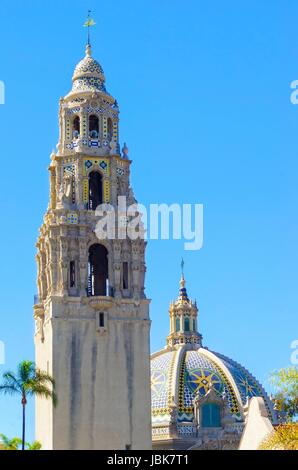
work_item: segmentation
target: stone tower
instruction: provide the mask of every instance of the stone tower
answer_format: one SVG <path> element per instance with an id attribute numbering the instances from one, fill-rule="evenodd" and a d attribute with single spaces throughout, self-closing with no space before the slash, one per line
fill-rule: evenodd
<path id="1" fill-rule="evenodd" d="M 126 196 L 128 205 L 136 202 L 129 184 L 130 162 L 126 145 L 121 156 L 118 135 L 119 110 L 117 102 L 106 90 L 103 69 L 92 57 L 91 47 L 88 43 L 85 57 L 75 68 L 71 93 L 60 99 L 59 121 L 60 135 L 56 153 L 52 153 L 50 167 L 50 199 L 37 243 L 38 295 L 34 305 L 36 362 L 38 367 L 52 375 L 56 383 L 58 405 L 55 409 L 50 400 L 36 399 L 36 438 L 42 443 L 43 449 L 149 449 L 151 444 L 150 402 L 149 301 L 144 294 L 145 262 L 145 241 L 140 238 L 133 240 L 127 237 L 99 239 L 96 230 L 98 216 L 95 210 L 102 202 L 117 208 L 118 196 Z M 116 227 L 119 222 L 116 212 Z"/>

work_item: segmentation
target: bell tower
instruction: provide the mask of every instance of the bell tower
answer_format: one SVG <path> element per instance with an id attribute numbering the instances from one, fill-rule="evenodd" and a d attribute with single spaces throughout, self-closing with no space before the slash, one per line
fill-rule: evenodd
<path id="1" fill-rule="evenodd" d="M 116 209 L 119 196 L 126 197 L 128 207 L 136 202 L 129 182 L 131 161 L 125 144 L 121 154 L 119 144 L 119 108 L 117 102 L 106 90 L 103 68 L 92 56 L 91 46 L 88 42 L 85 56 L 75 68 L 72 89 L 68 95 L 60 99 L 59 120 L 60 135 L 56 153 L 52 153 L 49 169 L 50 179 L 50 199 L 37 243 L 38 291 L 34 305 L 36 365 L 51 374 L 55 380 L 58 404 L 55 409 L 49 400 L 38 398 L 36 402 L 36 439 L 42 443 L 43 449 L 151 449 L 150 399 L 149 302 L 144 293 L 145 265 L 145 241 L 139 238 L 133 240 L 128 237 L 99 239 L 95 230 L 98 219 L 96 208 L 101 204 L 108 204 Z M 120 223 L 116 212 L 116 227 Z"/>

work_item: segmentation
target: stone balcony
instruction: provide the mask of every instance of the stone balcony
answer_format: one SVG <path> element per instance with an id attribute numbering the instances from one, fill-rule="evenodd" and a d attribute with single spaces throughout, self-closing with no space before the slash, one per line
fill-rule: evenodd
<path id="1" fill-rule="evenodd" d="M 112 307 L 112 306 L 114 302 L 114 298 L 111 296 L 90 296 L 89 298 L 88 296 L 89 305 L 96 310 L 106 310 Z"/>

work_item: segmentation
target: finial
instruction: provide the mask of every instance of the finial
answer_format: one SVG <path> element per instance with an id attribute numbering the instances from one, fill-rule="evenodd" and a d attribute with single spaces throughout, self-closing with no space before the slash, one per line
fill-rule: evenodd
<path id="1" fill-rule="evenodd" d="M 128 156 L 129 150 L 125 142 L 122 149 L 122 156 L 124 159 L 128 159 Z"/>
<path id="2" fill-rule="evenodd" d="M 184 260 L 182 257 L 181 262 L 181 275 L 180 284 L 181 288 L 184 288 L 185 286 L 184 269 L 184 264 L 185 266 Z"/>
<path id="3" fill-rule="evenodd" d="M 91 54 L 90 32 L 90 27 L 95 26 L 96 24 L 96 23 L 91 16 L 91 10 L 88 10 L 87 20 L 86 21 L 83 26 L 86 27 L 87 27 L 87 42 L 86 55 L 88 55 L 87 52 L 88 45 L 90 48 L 90 56 Z"/>
<path id="4" fill-rule="evenodd" d="M 87 57 L 91 57 L 92 53 L 91 49 L 91 45 L 89 44 L 87 44 L 86 47 L 85 54 Z"/>

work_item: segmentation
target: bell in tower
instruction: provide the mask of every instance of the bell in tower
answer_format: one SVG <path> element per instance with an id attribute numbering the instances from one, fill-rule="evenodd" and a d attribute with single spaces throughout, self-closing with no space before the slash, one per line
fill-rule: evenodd
<path id="1" fill-rule="evenodd" d="M 92 56 L 91 47 L 88 42 L 85 57 L 79 62 L 74 71 L 72 89 L 65 97 L 60 99 L 59 120 L 60 135 L 56 153 L 52 153 L 50 167 L 50 199 L 37 243 L 38 287 L 38 298 L 34 307 L 36 363 L 39 368 L 48 372 L 55 379 L 58 401 L 56 408 L 48 401 L 38 397 L 36 405 L 36 437 L 45 449 L 149 449 L 151 445 L 150 406 L 149 338 L 150 325 L 149 314 L 149 302 L 144 293 L 145 259 L 145 243 L 143 239 L 99 239 L 95 229 L 98 218 L 96 208 L 101 204 L 108 204 L 116 208 L 119 195 L 132 199 L 129 181 L 130 165 L 126 144 L 121 156 L 119 142 L 119 110 L 117 102 L 106 90 L 103 68 Z"/>

